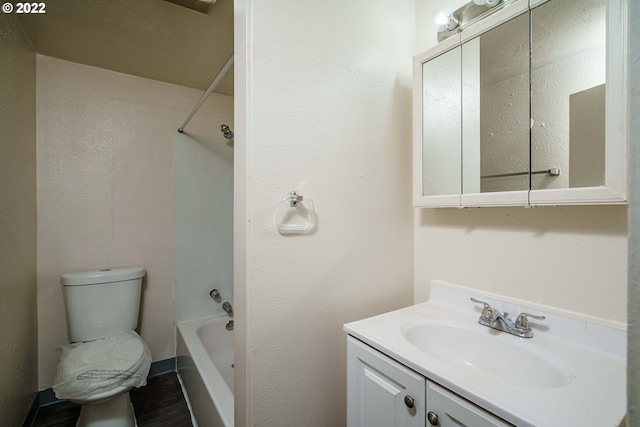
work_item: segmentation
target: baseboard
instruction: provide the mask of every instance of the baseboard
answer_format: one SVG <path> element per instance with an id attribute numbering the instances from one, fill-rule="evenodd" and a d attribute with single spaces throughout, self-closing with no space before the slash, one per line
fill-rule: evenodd
<path id="1" fill-rule="evenodd" d="M 64 402 L 64 400 L 57 399 L 51 387 L 49 388 L 38 392 L 38 393 L 23 425 L 23 427 L 31 427 L 36 419 L 38 408 L 52 405 Z M 176 357 L 171 358 L 158 361 L 152 363 L 149 372 L 148 377 L 152 377 L 176 371 Z"/>
<path id="2" fill-rule="evenodd" d="M 176 372 L 176 358 L 175 357 L 171 358 L 153 362 L 151 365 L 148 377 L 153 377 L 164 374 L 172 372 Z"/>

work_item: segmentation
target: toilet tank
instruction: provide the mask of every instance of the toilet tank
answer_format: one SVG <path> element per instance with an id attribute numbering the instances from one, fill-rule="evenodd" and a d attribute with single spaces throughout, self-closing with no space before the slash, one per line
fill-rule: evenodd
<path id="1" fill-rule="evenodd" d="M 76 342 L 90 341 L 112 336 L 127 330 L 134 330 L 138 322 L 142 278 L 145 273 L 144 268 L 138 268 L 108 269 L 66 274 L 61 275 L 70 342 Z"/>

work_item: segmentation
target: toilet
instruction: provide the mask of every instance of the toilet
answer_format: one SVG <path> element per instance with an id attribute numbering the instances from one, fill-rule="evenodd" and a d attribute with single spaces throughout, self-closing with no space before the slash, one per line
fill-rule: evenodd
<path id="1" fill-rule="evenodd" d="M 135 427 L 136 423 L 129 395 L 130 388 L 145 386 L 151 362 L 151 354 L 146 344 L 134 330 L 138 322 L 142 278 L 145 273 L 144 268 L 121 268 L 65 274 L 61 275 L 70 343 L 57 349 L 60 359 L 53 387 L 57 399 L 65 399 L 82 406 L 76 427 Z"/>

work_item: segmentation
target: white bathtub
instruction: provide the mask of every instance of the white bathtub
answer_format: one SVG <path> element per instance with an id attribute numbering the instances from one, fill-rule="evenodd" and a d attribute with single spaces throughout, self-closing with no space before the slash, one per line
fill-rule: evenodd
<path id="1" fill-rule="evenodd" d="M 234 427 L 233 364 L 233 332 L 226 330 L 225 325 L 230 320 L 228 316 L 223 315 L 182 322 L 177 323 L 177 369 L 192 410 L 193 415 L 200 427 Z"/>

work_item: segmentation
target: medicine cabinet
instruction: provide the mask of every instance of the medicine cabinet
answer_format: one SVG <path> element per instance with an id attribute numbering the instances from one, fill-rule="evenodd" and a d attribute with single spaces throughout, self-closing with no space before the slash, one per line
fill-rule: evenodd
<path id="1" fill-rule="evenodd" d="M 414 207 L 518 206 L 626 203 L 627 175 L 627 57 L 626 52 L 627 0 L 516 0 L 505 4 L 486 18 L 462 29 L 414 59 Z"/>

